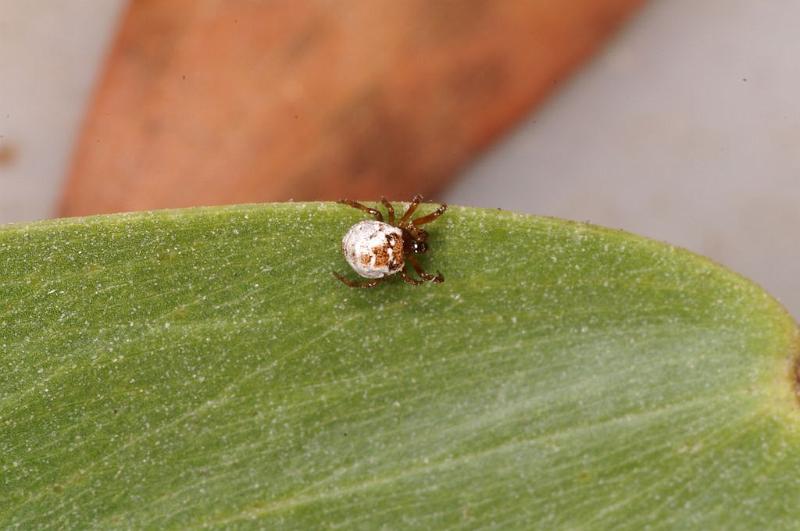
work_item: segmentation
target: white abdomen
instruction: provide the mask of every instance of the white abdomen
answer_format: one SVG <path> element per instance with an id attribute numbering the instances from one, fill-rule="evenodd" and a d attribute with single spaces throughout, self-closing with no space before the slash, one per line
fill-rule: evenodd
<path id="1" fill-rule="evenodd" d="M 367 278 L 378 278 L 394 274 L 404 267 L 402 231 L 398 228 L 383 222 L 372 220 L 366 220 L 353 225 L 344 236 L 342 242 L 342 249 L 348 264 L 361 276 Z"/>

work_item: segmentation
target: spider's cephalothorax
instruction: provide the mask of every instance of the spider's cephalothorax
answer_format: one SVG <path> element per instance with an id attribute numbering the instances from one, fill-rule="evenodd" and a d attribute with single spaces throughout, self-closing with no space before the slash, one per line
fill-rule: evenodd
<path id="1" fill-rule="evenodd" d="M 439 273 L 432 275 L 424 271 L 414 255 L 427 252 L 428 248 L 427 241 L 428 233 L 419 227 L 436 219 L 444 213 L 447 207 L 444 203 L 433 212 L 415 219 L 410 219 L 422 200 L 422 196 L 416 195 L 403 215 L 397 222 L 393 206 L 386 198 L 380 198 L 387 211 L 389 222 L 385 222 L 381 212 L 357 202 L 349 200 L 340 200 L 340 202 L 371 214 L 376 219 L 362 221 L 352 226 L 345 235 L 342 241 L 342 250 L 347 261 L 360 276 L 370 280 L 364 281 L 352 281 L 334 272 L 334 276 L 350 287 L 373 287 L 397 272 L 407 284 L 418 285 L 426 281 L 437 283 L 444 282 L 444 277 Z M 420 278 L 416 279 L 410 276 L 405 265 L 409 263 Z"/>

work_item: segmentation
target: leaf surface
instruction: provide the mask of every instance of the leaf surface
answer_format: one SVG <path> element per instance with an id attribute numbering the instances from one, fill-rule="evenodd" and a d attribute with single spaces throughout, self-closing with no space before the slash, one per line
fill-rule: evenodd
<path id="1" fill-rule="evenodd" d="M 445 284 L 410 287 L 396 280 L 370 290 L 349 289 L 331 277 L 332 269 L 352 276 L 338 246 L 343 233 L 363 215 L 339 204 L 293 203 L 133 214 L 46 222 L 0 229 L 0 527 L 131 527 L 440 528 L 444 527 L 795 528 L 800 491 L 800 430 L 794 364 L 799 352 L 797 325 L 772 298 L 748 281 L 694 254 L 625 233 L 572 222 L 477 209 L 452 208 L 430 228 L 431 252 L 423 258 L 427 269 L 445 274 Z"/>

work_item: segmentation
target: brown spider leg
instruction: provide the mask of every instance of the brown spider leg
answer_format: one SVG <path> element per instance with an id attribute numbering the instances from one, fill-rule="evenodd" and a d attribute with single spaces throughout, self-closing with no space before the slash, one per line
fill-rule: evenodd
<path id="1" fill-rule="evenodd" d="M 397 224 L 398 226 L 402 226 L 407 223 L 411 216 L 419 205 L 423 198 L 420 194 L 415 195 L 404 214 Z"/>
<path id="2" fill-rule="evenodd" d="M 384 197 L 382 195 L 381 201 L 387 210 L 388 216 L 388 223 L 391 225 L 395 225 L 395 213 L 393 205 Z"/>
<path id="3" fill-rule="evenodd" d="M 423 284 L 423 281 L 417 280 L 411 277 L 407 272 L 405 268 L 399 271 L 400 276 L 405 283 L 416 286 Z"/>
<path id="4" fill-rule="evenodd" d="M 447 208 L 447 204 L 442 204 L 438 209 L 422 217 L 416 219 L 411 222 L 415 226 L 419 226 L 433 221 L 439 217 L 444 213 Z"/>
<path id="5" fill-rule="evenodd" d="M 350 280 L 343 276 L 335 272 L 332 272 L 335 278 L 336 278 L 346 285 L 352 288 L 371 288 L 376 286 L 380 283 L 386 279 L 386 277 L 382 277 L 374 279 L 370 279 L 362 282 Z"/>
<path id="6" fill-rule="evenodd" d="M 347 199 L 343 199 L 336 202 L 341 204 L 345 204 L 368 213 L 376 218 L 377 221 L 383 221 L 383 216 L 381 212 L 373 208 L 368 207 L 358 202 L 351 200 Z"/>
<path id="7" fill-rule="evenodd" d="M 405 258 L 412 266 L 416 272 L 422 279 L 426 281 L 430 281 L 436 283 L 440 283 L 444 281 L 444 277 L 438 270 L 436 275 L 432 275 L 424 271 L 424 270 L 414 256 L 409 254 Z"/>

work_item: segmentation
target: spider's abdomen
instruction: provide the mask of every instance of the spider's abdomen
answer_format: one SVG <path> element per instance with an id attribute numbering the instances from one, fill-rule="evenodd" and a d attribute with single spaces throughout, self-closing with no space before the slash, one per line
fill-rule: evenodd
<path id="1" fill-rule="evenodd" d="M 344 236 L 342 242 L 343 253 L 347 261 L 357 274 L 366 278 L 378 278 L 391 275 L 402 269 L 404 264 L 402 231 L 398 228 L 383 222 L 371 220 L 365 220 L 353 225 Z"/>

